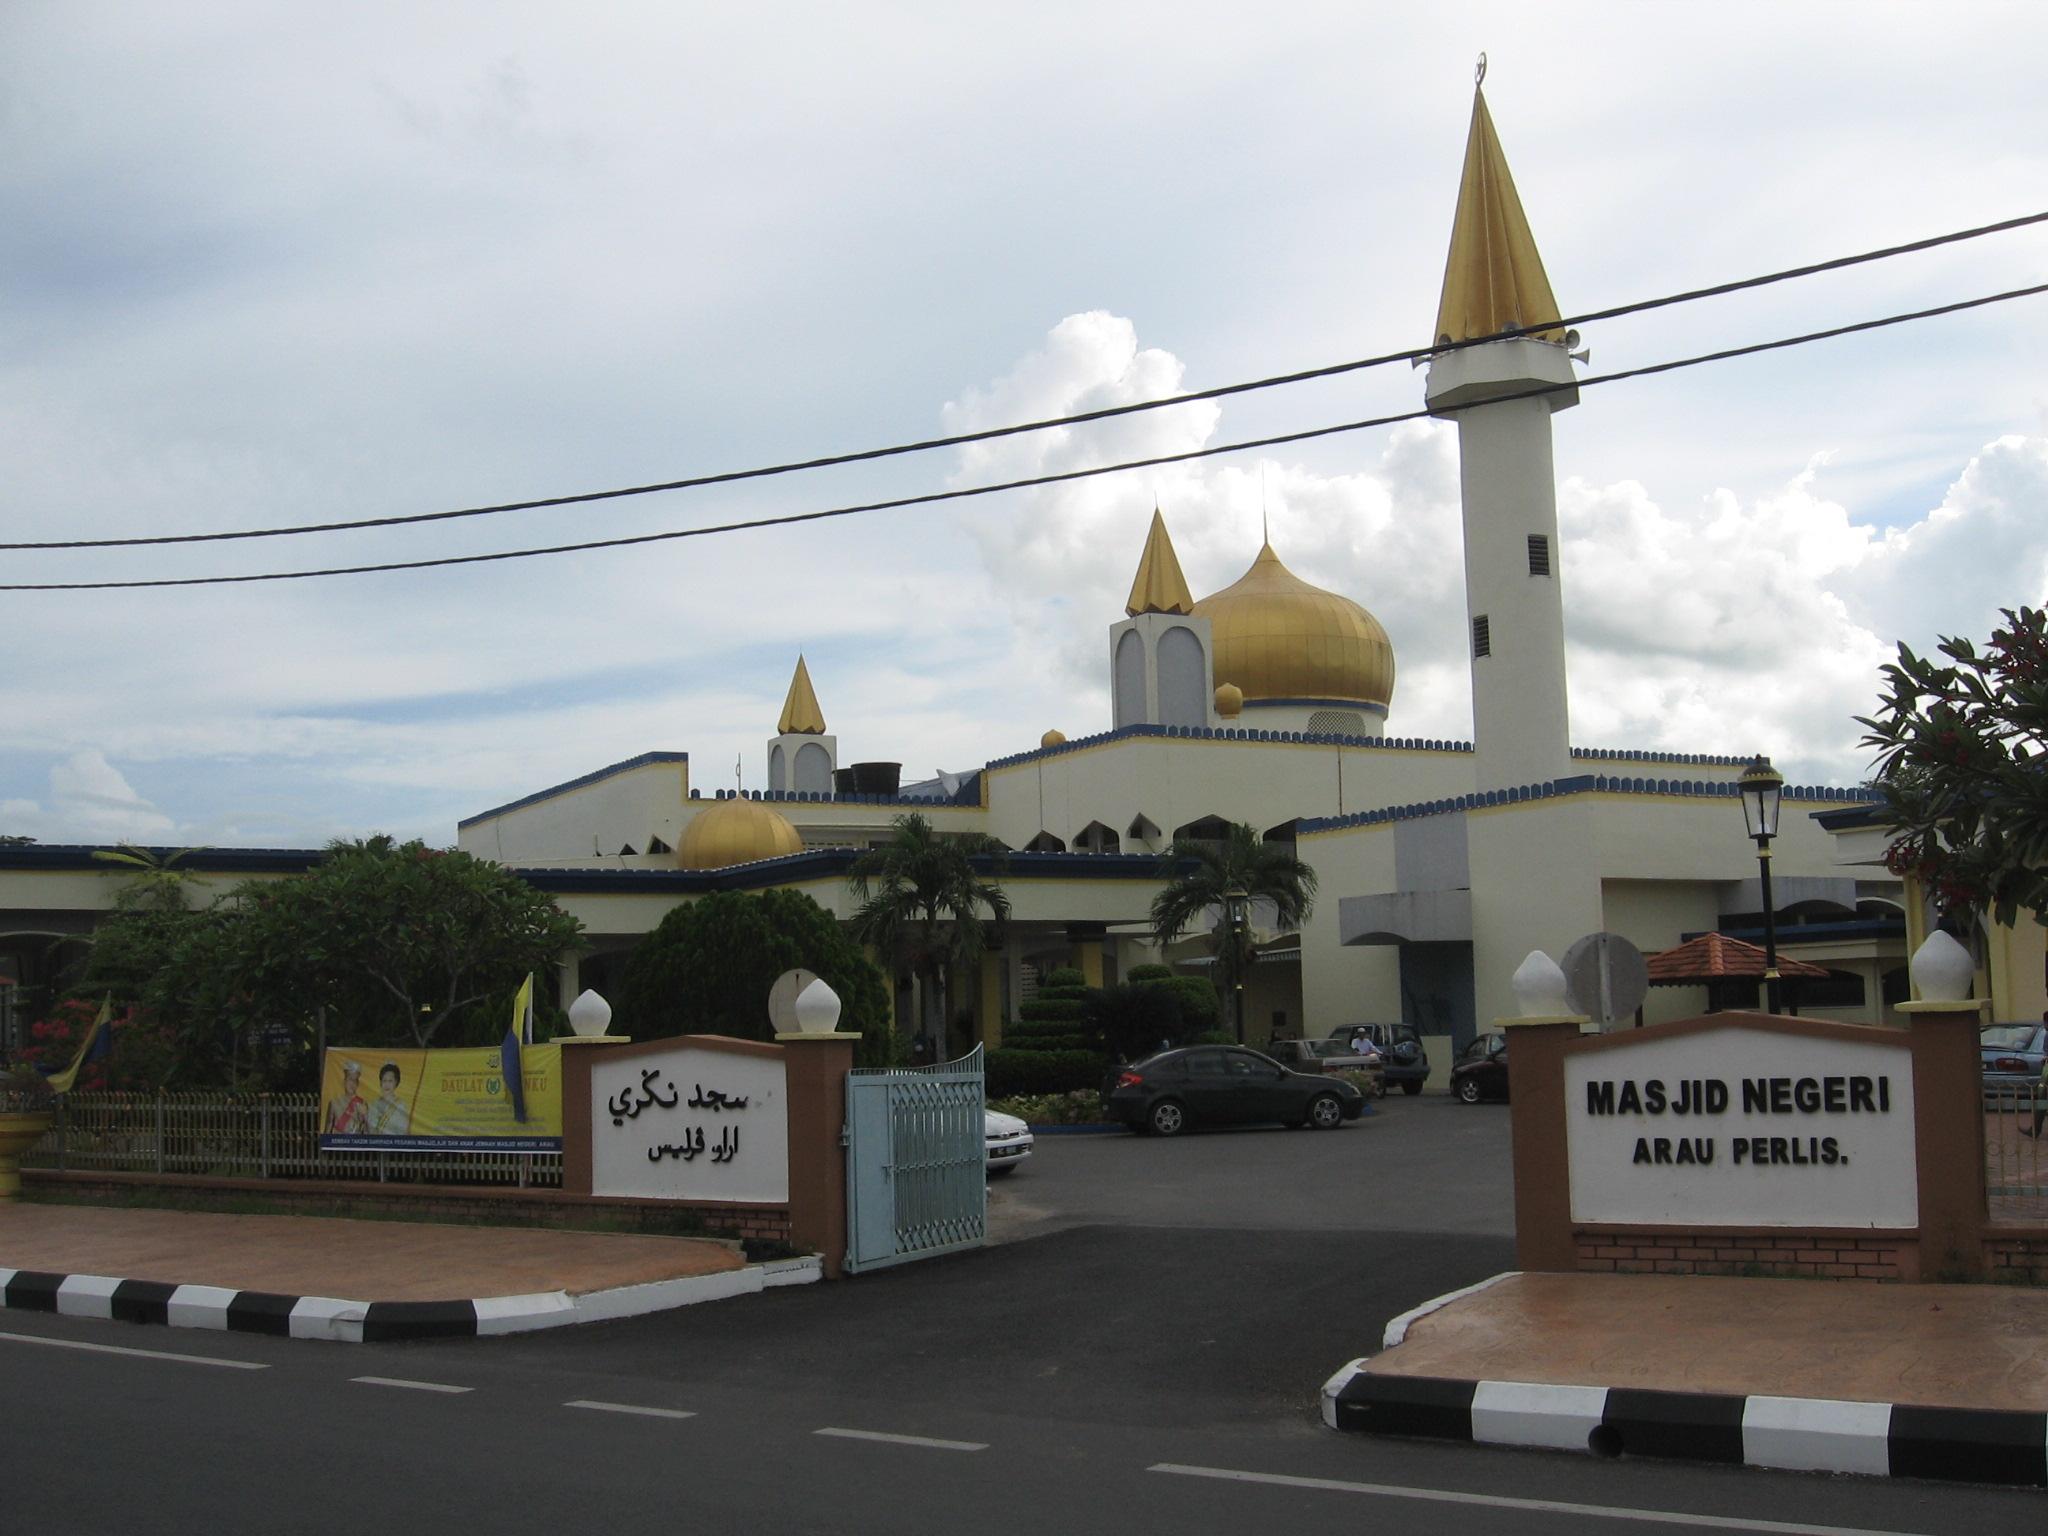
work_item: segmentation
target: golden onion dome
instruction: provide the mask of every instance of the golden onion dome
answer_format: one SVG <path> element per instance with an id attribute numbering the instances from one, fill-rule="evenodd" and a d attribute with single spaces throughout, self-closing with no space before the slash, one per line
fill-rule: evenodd
<path id="1" fill-rule="evenodd" d="M 1288 570 L 1267 542 L 1246 574 L 1231 586 L 1194 604 L 1193 613 L 1210 619 L 1215 679 L 1240 689 L 1245 701 L 1276 700 L 1325 701 L 1390 705 L 1395 679 L 1395 661 L 1390 641 L 1378 620 L 1357 603 L 1308 583 Z"/>
<path id="2" fill-rule="evenodd" d="M 1244 694 L 1240 688 L 1230 683 L 1223 683 L 1214 690 L 1214 703 L 1216 712 L 1220 718 L 1236 718 L 1241 713 L 1244 702 Z"/>
<path id="3" fill-rule="evenodd" d="M 709 870 L 774 858 L 802 851 L 802 840 L 790 820 L 758 801 L 735 798 L 715 802 L 692 818 L 681 837 L 676 856 L 680 868 Z"/>
<path id="4" fill-rule="evenodd" d="M 1065 743 L 1067 739 L 1063 732 L 1056 729 L 1052 729 L 1045 732 L 1041 738 L 1041 748 L 1049 748 Z"/>

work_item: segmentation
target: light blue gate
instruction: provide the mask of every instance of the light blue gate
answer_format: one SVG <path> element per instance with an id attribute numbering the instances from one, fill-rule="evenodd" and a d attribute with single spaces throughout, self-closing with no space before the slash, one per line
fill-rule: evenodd
<path id="1" fill-rule="evenodd" d="M 986 1233 L 986 1197 L 983 1058 L 980 1048 L 956 1061 L 919 1069 L 856 1069 L 847 1078 L 848 1271 L 859 1272 L 979 1246 Z"/>

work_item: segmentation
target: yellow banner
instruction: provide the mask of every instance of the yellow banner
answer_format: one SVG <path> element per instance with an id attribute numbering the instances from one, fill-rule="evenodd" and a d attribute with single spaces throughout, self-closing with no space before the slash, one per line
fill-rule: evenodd
<path id="1" fill-rule="evenodd" d="M 560 1150 L 562 1137 L 560 1048 L 559 1044 L 458 1049 L 328 1048 L 323 1061 L 319 1142 L 321 1150 L 530 1152 Z M 523 1104 L 506 1074 L 509 1066 L 523 1085 Z"/>

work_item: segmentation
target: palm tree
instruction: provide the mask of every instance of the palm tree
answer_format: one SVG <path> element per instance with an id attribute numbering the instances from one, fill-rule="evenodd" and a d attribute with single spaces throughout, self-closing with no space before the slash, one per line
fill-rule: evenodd
<path id="1" fill-rule="evenodd" d="M 1009 900 L 998 884 L 983 879 L 973 860 L 978 855 L 1000 855 L 1003 846 L 980 833 L 941 837 L 924 816 L 912 812 L 894 820 L 892 841 L 867 850 L 849 867 L 849 885 L 859 906 L 850 923 L 855 936 L 889 958 L 896 971 L 919 978 L 924 1008 L 919 1034 L 929 1041 L 935 1056 L 943 1043 L 948 1010 L 948 982 L 951 968 L 976 963 L 986 948 L 1001 941 L 1010 910 Z"/>
<path id="2" fill-rule="evenodd" d="M 1167 880 L 1149 909 L 1154 939 L 1162 952 L 1208 911 L 1218 912 L 1214 942 L 1222 987 L 1236 997 L 1235 1030 L 1240 1044 L 1244 1037 L 1242 977 L 1257 957 L 1256 945 L 1251 941 L 1247 913 L 1252 903 L 1265 902 L 1274 909 L 1278 927 L 1297 930 L 1312 909 L 1318 882 L 1314 870 L 1283 844 L 1265 842 L 1256 827 L 1236 822 L 1222 840 L 1176 839 L 1165 853 L 1161 871 Z"/>
<path id="3" fill-rule="evenodd" d="M 187 909 L 187 894 L 193 884 L 193 871 L 179 866 L 183 860 L 200 849 L 189 848 L 165 852 L 123 842 L 117 849 L 94 849 L 91 859 L 118 867 L 107 872 L 124 876 L 131 882 L 115 897 L 116 908 L 132 911 L 176 912 Z"/>

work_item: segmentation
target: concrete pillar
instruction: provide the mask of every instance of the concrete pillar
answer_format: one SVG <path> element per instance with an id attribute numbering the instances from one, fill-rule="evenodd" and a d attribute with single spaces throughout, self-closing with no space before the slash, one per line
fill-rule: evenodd
<path id="1" fill-rule="evenodd" d="M 1984 1158 L 1984 1122 L 1979 1031 L 1984 1004 L 1967 999 L 1961 1002 L 1918 1002 L 1902 1005 L 1912 1060 L 1919 1211 L 1919 1273 L 1905 1278 L 1927 1281 L 1982 1279 L 1988 1271 L 1983 1242 L 1988 1213 Z"/>
<path id="2" fill-rule="evenodd" d="M 1103 965 L 1102 942 L 1098 937 L 1073 941 L 1070 947 L 1069 963 L 1081 971 L 1085 984 L 1092 988 L 1100 988 L 1103 984 Z"/>
<path id="3" fill-rule="evenodd" d="M 1500 1018 L 1493 1024 L 1507 1033 L 1517 1267 L 1527 1271 L 1575 1272 L 1579 1265 L 1572 1223 L 1562 1048 L 1578 1037 L 1585 1019 L 1569 1016 Z"/>
<path id="4" fill-rule="evenodd" d="M 820 1254 L 826 1279 L 842 1278 L 848 1244 L 845 1149 L 841 1143 L 845 1128 L 846 1080 L 853 1066 L 853 1050 L 860 1037 L 848 1031 L 780 1033 L 776 1039 L 785 1049 L 789 1136 L 789 1205 L 793 1246 L 814 1249 Z"/>
<path id="5" fill-rule="evenodd" d="M 2048 974 L 2044 974 L 2044 962 L 2048 962 L 2048 930 L 2033 921 L 2030 914 L 2021 914 L 2018 924 L 2010 926 L 1989 922 L 1985 925 L 1991 1018 L 1996 1022 L 2030 1023 L 2041 1021 L 2048 1006 Z"/>

